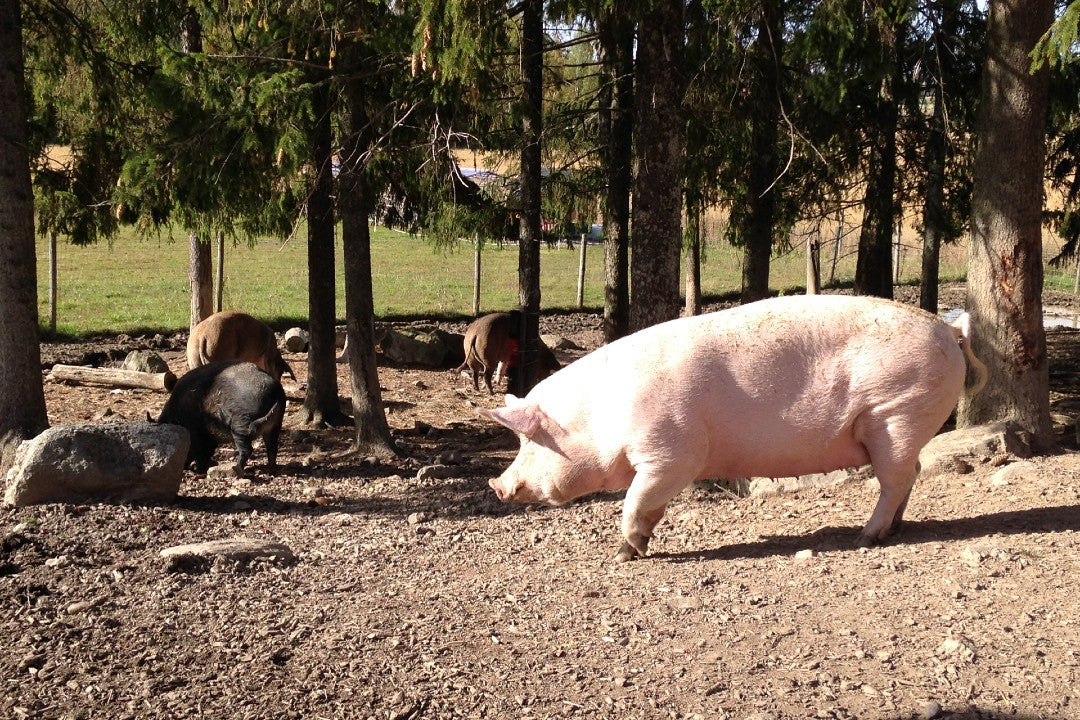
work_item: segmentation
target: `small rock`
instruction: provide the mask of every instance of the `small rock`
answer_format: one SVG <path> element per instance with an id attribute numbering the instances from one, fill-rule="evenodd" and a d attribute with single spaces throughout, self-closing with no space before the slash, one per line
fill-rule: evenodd
<path id="1" fill-rule="evenodd" d="M 235 463 L 220 463 L 211 467 L 207 471 L 206 476 L 208 480 L 230 480 L 239 477 Z"/>
<path id="2" fill-rule="evenodd" d="M 455 471 L 451 466 L 439 464 L 420 467 L 417 473 L 416 478 L 420 480 L 433 479 L 443 479 L 454 476 Z"/>
<path id="3" fill-rule="evenodd" d="M 93 420 L 98 421 L 103 420 L 116 414 L 111 407 L 104 407 L 96 412 L 92 417 Z"/>
<path id="4" fill-rule="evenodd" d="M 936 654 L 940 657 L 955 657 L 967 662 L 972 662 L 975 658 L 975 645 L 971 640 L 962 635 L 958 635 L 948 637 L 942 642 L 936 650 Z"/>
<path id="5" fill-rule="evenodd" d="M 1008 464 L 995 471 L 990 479 L 991 486 L 1000 487 L 1026 482 L 1037 476 L 1038 470 L 1036 463 L 1028 461 L 1021 461 Z"/>
<path id="6" fill-rule="evenodd" d="M 19 669 L 23 671 L 40 669 L 45 663 L 47 659 L 46 655 L 34 653 L 23 658 L 19 665 Z"/>
<path id="7" fill-rule="evenodd" d="M 806 549 L 798 551 L 795 555 L 795 559 L 805 561 L 813 558 L 816 556 L 816 552 L 811 549 Z"/>
<path id="8" fill-rule="evenodd" d="M 451 449 L 441 452 L 436 459 L 436 464 L 447 465 L 457 465 L 462 464 L 464 460 L 462 452 L 458 449 Z"/>
<path id="9" fill-rule="evenodd" d="M 932 720 L 942 714 L 942 707 L 938 702 L 931 700 L 924 703 L 921 716 L 925 720 Z"/>
<path id="10" fill-rule="evenodd" d="M 429 519 L 428 513 L 423 512 L 413 512 L 408 516 L 407 520 L 410 525 L 416 525 L 425 521 Z"/>
<path id="11" fill-rule="evenodd" d="M 63 555 L 46 559 L 44 565 L 51 568 L 62 567 L 68 564 L 68 559 L 66 555 Z"/>

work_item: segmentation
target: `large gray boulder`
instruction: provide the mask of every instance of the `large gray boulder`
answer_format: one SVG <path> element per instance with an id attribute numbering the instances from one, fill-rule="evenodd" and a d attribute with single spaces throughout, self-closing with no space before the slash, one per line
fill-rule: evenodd
<path id="1" fill-rule="evenodd" d="M 183 427 L 142 421 L 59 426 L 47 430 L 19 447 L 12 467 L 8 474 L 4 504 L 19 506 L 53 502 L 80 502 L 106 500 L 145 502 L 171 502 L 178 492 L 190 443 L 189 433 Z"/>
<path id="2" fill-rule="evenodd" d="M 161 373 L 166 373 L 170 371 L 168 364 L 160 355 L 153 351 L 149 350 L 136 350 L 129 353 L 125 358 L 122 365 L 122 369 L 154 374 Z"/>
<path id="3" fill-rule="evenodd" d="M 437 333 L 409 328 L 390 328 L 380 343 L 385 358 L 395 364 L 414 365 L 429 367 L 442 367 L 448 352 L 448 348 L 444 341 Z"/>

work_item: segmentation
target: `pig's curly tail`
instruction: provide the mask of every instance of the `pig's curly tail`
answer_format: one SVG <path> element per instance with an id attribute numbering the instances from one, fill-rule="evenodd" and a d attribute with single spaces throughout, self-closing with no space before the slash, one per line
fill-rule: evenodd
<path id="1" fill-rule="evenodd" d="M 986 385 L 988 378 L 988 370 L 986 365 L 976 357 L 971 349 L 971 319 L 969 313 L 964 312 L 950 324 L 956 333 L 958 342 L 966 358 L 969 365 L 976 375 L 976 380 L 973 386 L 967 390 L 970 396 L 978 394 Z"/>

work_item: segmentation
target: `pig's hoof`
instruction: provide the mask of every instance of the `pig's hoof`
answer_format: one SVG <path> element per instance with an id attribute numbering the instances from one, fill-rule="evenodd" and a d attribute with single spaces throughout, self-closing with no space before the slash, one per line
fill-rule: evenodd
<path id="1" fill-rule="evenodd" d="M 856 542 L 856 547 L 865 548 L 874 546 L 880 543 L 884 538 L 884 536 L 878 536 L 868 533 L 864 529 L 859 535 Z"/>
<path id="2" fill-rule="evenodd" d="M 615 557 L 615 561 L 618 563 L 622 563 L 634 560 L 639 557 L 638 551 L 633 546 L 624 541 Z"/>
<path id="3" fill-rule="evenodd" d="M 649 537 L 638 535 L 634 535 L 624 542 L 616 556 L 615 560 L 620 563 L 632 560 L 646 555 L 649 541 Z"/>

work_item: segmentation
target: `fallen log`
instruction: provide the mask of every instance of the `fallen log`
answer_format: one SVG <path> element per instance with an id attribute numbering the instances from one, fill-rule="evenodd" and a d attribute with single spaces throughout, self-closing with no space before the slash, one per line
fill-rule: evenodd
<path id="1" fill-rule="evenodd" d="M 177 380 L 175 374 L 170 371 L 161 373 L 148 373 L 139 371 L 110 368 L 97 368 L 86 366 L 76 366 L 55 364 L 49 374 L 49 379 L 56 381 L 68 381 L 83 384 L 101 385 L 111 387 L 141 388 L 165 392 L 170 392 Z"/>

